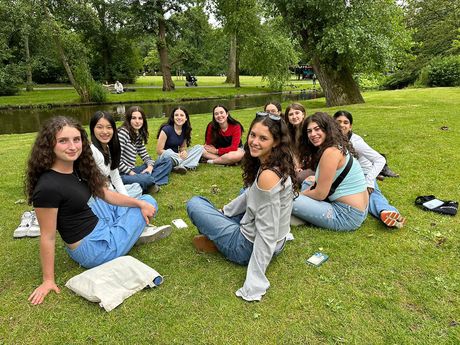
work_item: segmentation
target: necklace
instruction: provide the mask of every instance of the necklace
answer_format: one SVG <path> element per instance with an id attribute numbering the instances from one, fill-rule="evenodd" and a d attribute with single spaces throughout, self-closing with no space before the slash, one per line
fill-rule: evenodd
<path id="1" fill-rule="evenodd" d="M 77 178 L 80 183 L 82 180 L 79 175 L 77 171 L 75 169 L 72 174 L 73 175 Z"/>

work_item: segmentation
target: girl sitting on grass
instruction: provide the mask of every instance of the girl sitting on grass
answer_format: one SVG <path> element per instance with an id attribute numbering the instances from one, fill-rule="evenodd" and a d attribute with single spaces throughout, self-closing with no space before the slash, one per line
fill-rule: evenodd
<path id="1" fill-rule="evenodd" d="M 172 160 L 173 167 L 173 171 L 178 173 L 185 174 L 188 169 L 194 170 L 198 166 L 203 150 L 203 145 L 196 145 L 188 149 L 191 143 L 191 133 L 192 129 L 189 115 L 186 109 L 182 107 L 175 107 L 172 111 L 167 122 L 160 126 L 157 136 L 158 140 L 156 149 L 157 153 L 160 158 L 168 158 Z"/>
<path id="2" fill-rule="evenodd" d="M 293 103 L 287 106 L 285 111 L 284 118 L 288 126 L 289 133 L 291 141 L 291 151 L 293 152 L 295 165 L 296 175 L 296 181 L 299 185 L 304 181 L 306 177 L 311 176 L 314 172 L 311 170 L 306 168 L 304 163 L 300 157 L 299 153 L 300 147 L 300 138 L 302 134 L 302 126 L 304 119 L 306 116 L 306 111 L 304 107 L 299 103 Z"/>
<path id="3" fill-rule="evenodd" d="M 157 210 L 157 203 L 150 195 L 144 195 L 136 199 L 109 190 L 106 186 L 106 181 L 94 161 L 86 133 L 79 123 L 70 118 L 60 116 L 51 119 L 45 123 L 39 132 L 31 151 L 26 174 L 25 189 L 29 203 L 33 204 L 41 230 L 40 245 L 40 254 L 43 276 L 43 283 L 34 290 L 28 299 L 33 305 L 41 304 L 50 291 L 60 292 L 55 282 L 55 252 L 56 232 L 57 230 L 65 243 L 68 255 L 83 267 L 91 268 L 126 254 L 138 240 L 144 229 Z M 95 200 L 90 208 L 87 203 L 92 195 Z"/>
<path id="4" fill-rule="evenodd" d="M 396 208 L 389 203 L 380 190 L 378 185 L 376 179 L 386 162 L 385 158 L 372 148 L 358 135 L 352 132 L 353 119 L 352 114 L 346 111 L 338 111 L 334 114 L 334 118 L 339 125 L 342 132 L 349 140 L 358 156 L 358 161 L 362 168 L 366 178 L 367 190 L 369 194 L 369 213 L 376 218 L 381 220 L 386 226 L 391 227 L 402 228 L 406 222 L 406 218 L 402 216 Z"/>
<path id="5" fill-rule="evenodd" d="M 244 149 L 243 167 L 243 181 L 246 189 L 243 193 L 220 210 L 216 209 L 208 200 L 202 197 L 193 197 L 187 204 L 187 211 L 190 218 L 202 235 L 195 236 L 193 243 L 199 251 L 209 252 L 218 250 L 229 260 L 241 265 L 248 265 L 246 279 L 243 286 L 236 291 L 236 295 L 248 301 L 260 300 L 270 285 L 265 275 L 266 270 L 273 256 L 278 254 L 283 250 L 287 235 L 290 231 L 290 216 L 294 194 L 292 180 L 295 176 L 292 158 L 289 149 L 289 138 L 286 125 L 283 120 L 275 115 L 260 111 L 252 122 Z"/>
<path id="6" fill-rule="evenodd" d="M 244 129 L 240 122 L 232 118 L 226 107 L 222 105 L 216 105 L 213 110 L 213 116 L 212 120 L 207 126 L 205 138 L 205 144 L 202 157 L 206 159 L 208 164 L 220 164 L 227 165 L 236 164 L 240 162 L 244 155 L 244 152 L 241 139 Z"/>
<path id="7" fill-rule="evenodd" d="M 350 231 L 358 229 L 366 218 L 368 203 L 368 195 L 363 171 L 357 160 L 352 156 L 353 150 L 351 145 L 343 135 L 332 117 L 325 113 L 316 113 L 303 121 L 300 153 L 307 163 L 307 167 L 315 171 L 315 185 L 306 180 L 302 183 L 301 193 L 294 203 L 292 214 L 304 221 L 323 228 L 340 231 Z M 334 181 L 342 181 L 336 186 L 335 190 L 331 190 Z M 348 172 L 345 176 L 341 175 L 344 170 Z M 347 167 L 348 163 L 352 165 Z"/>
<path id="8" fill-rule="evenodd" d="M 127 110 L 125 120 L 118 132 L 121 150 L 121 156 L 119 169 L 123 183 L 126 184 L 139 183 L 144 193 L 154 193 L 158 191 L 160 185 L 168 184 L 168 178 L 172 168 L 172 164 L 171 159 L 163 158 L 158 158 L 156 162 L 151 158 L 147 151 L 145 146 L 147 143 L 149 134 L 148 130 L 148 126 L 144 110 L 138 106 L 132 106 Z M 144 163 L 140 166 L 136 166 L 136 158 L 138 154 Z"/>
<path id="9" fill-rule="evenodd" d="M 90 120 L 91 149 L 93 154 L 93 157 L 102 174 L 108 179 L 108 188 L 122 194 L 136 198 L 142 195 L 142 189 L 138 183 L 131 184 L 125 186 L 120 176 L 118 169 L 121 154 L 119 140 L 115 122 L 113 117 L 110 113 L 103 111 L 97 111 Z"/>

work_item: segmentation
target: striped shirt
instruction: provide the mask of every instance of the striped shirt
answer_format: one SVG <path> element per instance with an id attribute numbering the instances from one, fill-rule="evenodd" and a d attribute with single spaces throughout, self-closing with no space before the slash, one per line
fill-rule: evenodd
<path id="1" fill-rule="evenodd" d="M 155 161 L 150 157 L 142 140 L 139 134 L 133 144 L 130 138 L 129 131 L 124 127 L 120 127 L 118 131 L 121 153 L 119 168 L 120 173 L 125 174 L 129 174 L 129 172 L 135 168 L 136 161 L 136 157 L 138 154 L 146 165 L 153 166 Z"/>

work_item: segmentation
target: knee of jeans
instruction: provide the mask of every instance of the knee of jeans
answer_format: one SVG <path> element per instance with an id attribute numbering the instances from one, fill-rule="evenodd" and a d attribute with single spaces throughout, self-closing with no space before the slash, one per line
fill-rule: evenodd
<path id="1" fill-rule="evenodd" d="M 149 203 L 154 206 L 157 210 L 158 212 L 158 204 L 156 200 L 150 195 L 148 194 L 143 194 L 139 199 L 143 200 Z"/>
<path id="2" fill-rule="evenodd" d="M 189 215 L 194 211 L 200 208 L 203 203 L 208 201 L 207 199 L 201 196 L 194 196 L 187 202 L 186 206 L 187 212 Z"/>
<path id="3" fill-rule="evenodd" d="M 190 214 L 190 211 L 195 208 L 195 207 L 198 203 L 200 199 L 200 197 L 198 196 L 194 196 L 189 200 L 187 201 L 186 205 L 187 213 Z"/>

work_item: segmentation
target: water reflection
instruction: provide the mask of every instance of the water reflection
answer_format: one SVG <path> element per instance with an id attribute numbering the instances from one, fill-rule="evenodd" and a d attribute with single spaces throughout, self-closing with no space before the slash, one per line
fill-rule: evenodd
<path id="1" fill-rule="evenodd" d="M 22 109 L 0 110 L 0 134 L 6 134 L 36 132 L 42 123 L 49 118 L 59 115 L 74 117 L 84 124 L 88 124 L 91 117 L 96 111 L 101 110 L 107 111 L 113 114 L 117 120 L 122 120 L 126 109 L 132 104 L 119 104 L 51 108 L 29 109 Z M 186 107 L 190 114 L 211 113 L 212 108 L 217 104 L 221 104 L 227 107 L 229 110 L 256 107 L 261 107 L 270 100 L 282 102 L 311 99 L 322 96 L 314 92 L 306 92 L 306 89 L 299 92 L 284 94 L 265 94 L 261 95 L 245 96 L 229 99 L 219 99 L 177 102 L 155 103 L 136 103 L 144 108 L 148 117 L 160 118 L 170 113 L 175 106 L 180 105 Z"/>

